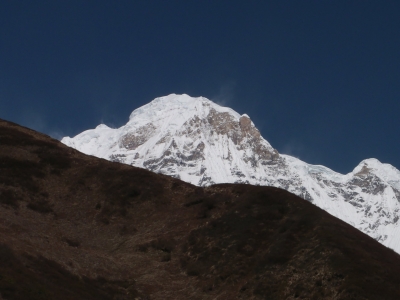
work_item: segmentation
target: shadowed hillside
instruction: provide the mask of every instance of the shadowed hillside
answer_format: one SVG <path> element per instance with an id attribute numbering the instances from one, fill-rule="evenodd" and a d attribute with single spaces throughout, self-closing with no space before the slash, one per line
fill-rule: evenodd
<path id="1" fill-rule="evenodd" d="M 0 291 L 2 299 L 338 299 L 400 299 L 400 256 L 352 227 L 294 195 L 278 188 L 241 185 L 217 185 L 206 188 L 196 187 L 173 178 L 152 173 L 146 170 L 107 161 L 82 154 L 49 137 L 6 121 L 0 121 Z"/>

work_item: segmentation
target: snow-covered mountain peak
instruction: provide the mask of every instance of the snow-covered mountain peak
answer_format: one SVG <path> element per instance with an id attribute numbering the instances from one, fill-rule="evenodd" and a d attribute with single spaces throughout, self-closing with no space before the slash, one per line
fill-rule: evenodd
<path id="1" fill-rule="evenodd" d="M 157 98 L 132 112 L 128 123 L 120 128 L 114 129 L 99 125 L 96 129 L 86 131 L 72 139 L 68 137 L 64 138 L 62 142 L 85 153 L 138 166 L 144 167 L 157 172 L 169 174 L 196 184 L 206 185 L 218 182 L 231 182 L 237 177 L 251 177 L 256 178 L 256 174 L 252 175 L 261 165 L 276 162 L 279 157 L 278 153 L 261 135 L 247 114 L 240 115 L 232 109 L 221 106 L 203 97 L 194 98 L 185 94 L 181 95 L 172 94 L 167 96 Z M 219 178 L 214 178 L 214 174 L 218 174 Z M 251 182 L 247 179 L 241 182 Z"/>
<path id="2" fill-rule="evenodd" d="M 103 124 L 94 129 L 85 131 L 73 138 L 65 137 L 62 142 L 85 153 L 110 160 L 148 169 L 152 171 L 169 175 L 200 186 L 205 186 L 216 183 L 245 183 L 280 187 L 300 196 L 359 229 L 386 245 L 400 252 L 400 241 L 395 237 L 400 236 L 400 171 L 388 164 L 384 164 L 375 159 L 364 160 L 350 173 L 343 175 L 321 165 L 312 165 L 287 155 L 281 155 L 264 139 L 247 114 L 241 115 L 229 108 L 221 106 L 203 97 L 194 98 L 187 95 L 173 94 L 157 98 L 132 112 L 127 124 L 117 129 L 110 128 Z"/>
<path id="3" fill-rule="evenodd" d="M 366 159 L 360 162 L 357 166 L 351 173 L 352 175 L 360 177 L 373 177 L 375 176 L 381 180 L 388 183 L 393 187 L 400 191 L 400 171 L 391 165 L 389 164 L 382 163 L 378 160 L 374 158 L 369 158 L 371 159 Z"/>
<path id="4" fill-rule="evenodd" d="M 96 129 L 101 129 L 99 130 L 104 129 L 110 129 L 110 127 L 108 127 L 108 126 L 104 124 L 101 124 L 97 126 Z"/>
<path id="5" fill-rule="evenodd" d="M 154 120 L 160 117 L 160 113 L 171 115 L 172 114 L 176 114 L 181 115 L 181 118 L 189 117 L 194 115 L 203 116 L 208 113 L 211 108 L 219 112 L 227 112 L 238 119 L 240 116 L 233 110 L 229 108 L 223 107 L 211 101 L 204 97 L 191 97 L 185 94 L 179 95 L 175 94 L 171 94 L 167 96 L 156 98 L 149 103 L 133 111 L 129 117 L 129 121 L 137 122 L 139 119 Z"/>
<path id="6" fill-rule="evenodd" d="M 361 173 L 367 172 L 367 170 L 378 170 L 382 168 L 383 166 L 383 164 L 378 160 L 374 158 L 370 158 L 362 161 L 355 167 L 352 173 L 354 174 L 362 172 Z"/>

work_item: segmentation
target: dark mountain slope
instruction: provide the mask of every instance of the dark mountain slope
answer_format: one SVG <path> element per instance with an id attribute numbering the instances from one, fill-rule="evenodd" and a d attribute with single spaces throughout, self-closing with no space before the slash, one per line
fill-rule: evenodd
<path id="1" fill-rule="evenodd" d="M 0 121 L 0 290 L 3 299 L 296 299 L 400 299 L 400 256 L 350 226 L 294 195 L 276 188 L 244 185 L 217 185 L 207 188 L 200 188 L 166 176 L 84 155 L 46 136 L 6 121 Z"/>

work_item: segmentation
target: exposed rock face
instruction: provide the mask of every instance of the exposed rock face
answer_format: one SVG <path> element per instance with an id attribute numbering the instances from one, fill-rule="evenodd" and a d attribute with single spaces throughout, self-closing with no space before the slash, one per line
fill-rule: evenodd
<path id="1" fill-rule="evenodd" d="M 310 165 L 291 156 L 279 154 L 263 137 L 247 115 L 240 115 L 231 109 L 220 106 L 203 97 L 193 98 L 186 95 L 172 95 L 158 98 L 133 112 L 128 123 L 119 129 L 112 129 L 102 124 L 93 130 L 88 130 L 73 138 L 64 138 L 62 142 L 85 153 L 123 163 L 148 169 L 155 172 L 169 175 L 199 186 L 206 186 L 216 183 L 246 183 L 256 185 L 265 185 L 283 188 L 309 201 L 350 224 L 400 253 L 400 240 L 395 237 L 400 235 L 399 213 L 400 209 L 400 172 L 393 167 L 373 159 L 364 160 L 350 174 L 342 175 L 322 166 Z"/>
<path id="2" fill-rule="evenodd" d="M 151 124 L 147 124 L 146 126 L 139 127 L 138 129 L 133 132 L 129 132 L 120 138 L 120 147 L 122 147 L 128 150 L 134 150 L 138 147 L 142 145 L 147 141 L 148 137 L 152 135 L 155 131 L 155 127 Z"/>

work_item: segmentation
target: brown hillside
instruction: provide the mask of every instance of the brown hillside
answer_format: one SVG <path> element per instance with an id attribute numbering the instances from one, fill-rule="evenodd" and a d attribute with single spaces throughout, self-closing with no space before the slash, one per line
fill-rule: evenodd
<path id="1" fill-rule="evenodd" d="M 357 230 L 296 196 L 278 188 L 243 185 L 217 185 L 206 188 L 199 188 L 175 179 L 141 169 L 107 161 L 82 154 L 49 137 L 12 123 L 0 120 L 0 299 L 256 299 L 400 299 L 400 256 Z"/>

